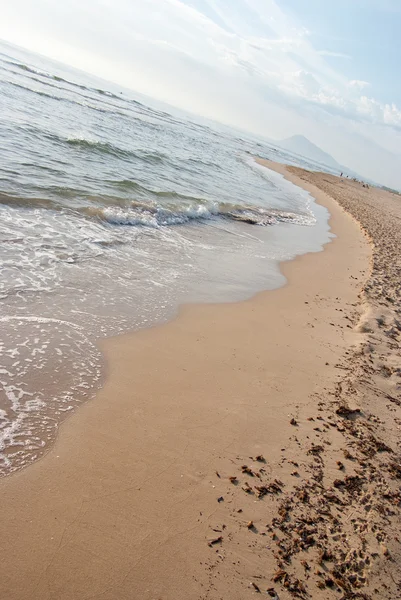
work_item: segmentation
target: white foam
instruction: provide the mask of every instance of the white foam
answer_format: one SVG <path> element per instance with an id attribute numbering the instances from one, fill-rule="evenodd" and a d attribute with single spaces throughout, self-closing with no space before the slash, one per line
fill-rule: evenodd
<path id="1" fill-rule="evenodd" d="M 111 207 L 103 208 L 103 221 L 90 218 L 79 213 L 0 206 L 0 240 L 9 240 L 2 244 L 3 269 L 0 290 L 2 340 L 0 344 L 0 379 L 3 395 L 0 418 L 0 474 L 18 469 L 38 457 L 55 435 L 59 421 L 79 404 L 91 396 L 99 383 L 101 371 L 101 358 L 95 344 L 99 337 L 148 326 L 169 317 L 182 301 L 207 301 L 239 299 L 259 289 L 281 283 L 276 261 L 294 255 L 296 251 L 292 241 L 289 249 L 273 242 L 275 227 L 269 231 L 269 244 L 260 228 L 247 226 L 232 219 L 254 219 L 255 223 L 307 221 L 310 215 L 305 208 L 309 199 L 305 196 L 294 202 L 294 212 L 280 207 L 232 205 L 227 202 L 181 203 L 179 207 L 167 204 L 148 210 L 134 206 L 125 208 Z M 193 225 L 198 220 L 206 222 L 208 227 Z M 141 227 L 121 227 L 122 223 Z M 282 185 L 279 177 L 274 185 Z"/>
<path id="2" fill-rule="evenodd" d="M 280 195 L 285 201 L 286 206 L 290 205 L 301 206 L 304 214 L 300 214 L 300 224 L 311 225 L 316 223 L 316 217 L 313 210 L 315 203 L 314 199 L 309 192 L 287 180 L 283 175 L 259 163 L 252 157 L 245 157 L 244 160 L 246 164 L 259 173 L 271 183 L 273 184 L 276 189 L 280 190 Z"/>

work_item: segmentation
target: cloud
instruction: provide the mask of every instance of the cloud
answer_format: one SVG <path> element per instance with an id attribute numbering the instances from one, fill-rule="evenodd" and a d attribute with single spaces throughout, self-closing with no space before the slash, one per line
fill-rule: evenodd
<path id="1" fill-rule="evenodd" d="M 383 104 L 372 98 L 365 96 L 361 96 L 357 105 L 358 112 L 372 120 L 375 123 L 382 123 L 385 125 L 396 127 L 401 129 L 401 112 L 395 104 Z"/>
<path id="2" fill-rule="evenodd" d="M 5 20 L 0 34 L 10 29 L 10 15 L 14 14 L 15 30 L 19 32 L 18 44 L 31 37 L 38 51 L 56 53 L 56 59 L 75 52 L 74 61 L 77 67 L 89 63 L 99 75 L 105 74 L 105 65 L 116 64 L 116 73 L 134 71 L 138 90 L 150 94 L 156 93 L 172 104 L 181 102 L 173 87 L 161 88 L 159 63 L 176 79 L 196 81 L 196 73 L 188 73 L 188 69 L 201 71 L 201 65 L 207 65 L 217 77 L 231 77 L 243 86 L 250 86 L 249 77 L 265 89 L 265 97 L 291 104 L 291 99 L 320 106 L 330 114 L 342 113 L 347 118 L 399 128 L 399 109 L 393 102 L 383 103 L 365 94 L 368 82 L 356 79 L 350 81 L 324 61 L 327 56 L 349 57 L 343 53 L 326 50 L 316 50 L 311 43 L 308 30 L 289 17 L 274 0 L 239 0 L 234 4 L 228 0 L 115 0 L 113 4 L 106 0 L 101 0 L 102 11 L 98 9 L 100 0 L 87 0 L 84 9 L 79 9 L 79 2 L 72 0 L 67 4 L 36 0 L 34 8 L 29 0 L 6 0 Z M 127 80 L 132 86 L 132 76 Z"/>
<path id="3" fill-rule="evenodd" d="M 307 98 L 309 97 L 313 98 L 317 94 L 320 92 L 321 86 L 319 82 L 313 74 L 302 69 L 298 71 L 290 74 L 289 73 L 292 86 L 287 86 L 281 89 L 286 89 L 291 92 L 295 92 L 300 94 Z"/>
<path id="4" fill-rule="evenodd" d="M 351 56 L 348 54 L 340 52 L 325 50 L 318 50 L 318 54 L 322 56 L 326 56 L 340 58 L 347 59 L 351 59 Z"/>
<path id="5" fill-rule="evenodd" d="M 357 90 L 359 90 L 358 91 L 370 86 L 370 83 L 362 80 L 352 80 L 348 82 L 348 86 Z"/>
<path id="6" fill-rule="evenodd" d="M 359 126 L 370 132 L 370 137 L 390 139 L 383 131 L 391 131 L 391 146 L 401 130 L 401 111 L 391 98 L 382 103 L 368 92 L 369 83 L 356 77 L 350 81 L 338 66 L 342 61 L 326 60 L 331 57 L 351 58 L 342 52 L 315 49 L 308 30 L 280 7 L 275 0 L 140 0 L 71 0 L 67 3 L 47 0 L 3 0 L 0 36 L 54 58 L 187 110 L 269 136 L 283 136 L 302 131 L 306 135 L 311 131 L 317 140 L 319 129 L 326 132 L 327 143 L 334 138 L 333 129 L 341 130 L 344 141 Z M 361 146 L 367 163 L 368 150 L 366 143 Z"/>

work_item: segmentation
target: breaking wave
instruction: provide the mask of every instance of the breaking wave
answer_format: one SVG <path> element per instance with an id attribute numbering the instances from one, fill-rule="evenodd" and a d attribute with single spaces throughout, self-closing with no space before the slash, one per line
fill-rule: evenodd
<path id="1" fill-rule="evenodd" d="M 172 191 L 157 191 L 151 190 L 133 181 L 118 182 L 124 184 L 126 189 L 143 196 L 154 196 L 155 202 L 134 200 L 127 204 L 119 198 L 109 197 L 107 205 L 89 204 L 72 209 L 65 207 L 50 199 L 37 197 L 24 198 L 0 193 L 0 205 L 6 205 L 16 208 L 24 208 L 30 210 L 49 210 L 57 212 L 70 212 L 113 225 L 140 226 L 157 228 L 184 224 L 193 221 L 203 221 L 218 218 L 227 219 L 252 225 L 266 226 L 284 223 L 307 226 L 315 224 L 315 219 L 312 214 L 304 214 L 254 206 L 212 202 L 205 199 L 188 196 Z M 65 189 L 65 195 L 69 196 L 74 195 L 76 191 Z M 91 201 L 91 197 L 87 195 L 87 202 Z M 57 188 L 58 196 L 62 191 Z M 102 200 L 99 196 L 93 200 Z"/>
<path id="2" fill-rule="evenodd" d="M 19 49 L 11 50 L 0 42 L 0 75 L 4 108 L 0 118 L 2 140 L 0 168 L 0 235 L 2 274 L 0 281 L 1 330 L 0 355 L 0 476 L 23 467 L 44 454 L 65 415 L 90 397 L 101 381 L 102 361 L 95 343 L 100 338 L 150 326 L 168 319 L 184 301 L 211 302 L 240 300 L 261 289 L 273 288 L 284 283 L 276 263 L 307 251 L 317 251 L 327 239 L 325 219 L 306 193 L 269 171 L 261 171 L 249 157 L 256 155 L 271 157 L 271 148 L 224 126 L 202 121 L 153 101 L 151 107 L 145 97 Z M 318 216 L 318 228 L 292 227 L 314 224 L 312 209 Z"/>
<path id="3" fill-rule="evenodd" d="M 312 225 L 315 219 L 311 216 L 252 206 L 240 206 L 236 205 L 211 203 L 207 204 L 203 203 L 164 207 L 136 202 L 129 207 L 109 206 L 104 208 L 94 207 L 84 209 L 85 215 L 99 219 L 114 225 L 141 226 L 157 228 L 184 224 L 193 221 L 209 220 L 218 217 L 241 222 L 252 225 L 265 226 L 281 223 L 291 223 L 301 225 Z"/>

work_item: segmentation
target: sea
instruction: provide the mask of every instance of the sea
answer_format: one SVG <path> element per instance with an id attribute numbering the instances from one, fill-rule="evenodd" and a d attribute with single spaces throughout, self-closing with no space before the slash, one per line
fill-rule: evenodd
<path id="1" fill-rule="evenodd" d="M 278 265 L 303 253 L 320 251 L 331 238 L 327 212 L 306 192 L 286 181 L 282 176 L 255 163 L 256 156 L 318 169 L 322 167 L 285 152 L 257 135 L 249 134 L 185 113 L 127 89 L 5 43 L 0 43 L 0 475 L 7 475 L 31 464 L 51 447 L 61 422 L 85 401 L 93 397 L 104 379 L 105 367 L 98 343 L 101 339 L 154 325 L 173 318 L 182 303 L 231 302 L 249 298 L 258 291 L 276 288 L 286 283 Z M 266 313 L 266 321 L 276 317 Z M 131 399 L 135 403 L 135 384 Z"/>

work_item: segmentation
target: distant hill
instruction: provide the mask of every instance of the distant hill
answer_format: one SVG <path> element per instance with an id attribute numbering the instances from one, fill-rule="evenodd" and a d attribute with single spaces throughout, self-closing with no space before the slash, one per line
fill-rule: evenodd
<path id="1" fill-rule="evenodd" d="M 286 139 L 276 142 L 280 147 L 292 153 L 298 154 L 315 162 L 321 163 L 334 169 L 343 170 L 340 164 L 330 155 L 314 144 L 302 135 L 295 135 Z"/>

